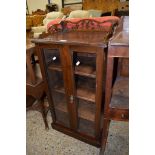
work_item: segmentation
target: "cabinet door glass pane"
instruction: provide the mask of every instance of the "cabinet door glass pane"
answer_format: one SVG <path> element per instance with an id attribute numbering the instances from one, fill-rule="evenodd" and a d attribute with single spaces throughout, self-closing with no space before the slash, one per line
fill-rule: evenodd
<path id="1" fill-rule="evenodd" d="M 78 111 L 78 131 L 85 134 L 92 136 L 94 136 L 95 132 L 94 130 L 95 128 L 95 112 L 96 106 L 95 102 L 96 90 L 96 54 L 90 53 L 86 53 L 78 52 L 74 51 L 72 54 L 73 66 L 74 73 L 75 87 L 76 97 L 75 95 Z"/>
<path id="2" fill-rule="evenodd" d="M 63 75 L 61 62 L 60 55 L 60 51 L 57 49 L 44 49 L 44 54 L 47 71 L 47 79 L 48 77 L 51 98 L 52 98 L 55 109 L 56 119 L 57 123 L 63 124 L 64 125 L 68 127 L 69 127 L 69 118 L 68 114 L 66 98 L 65 93 Z"/>

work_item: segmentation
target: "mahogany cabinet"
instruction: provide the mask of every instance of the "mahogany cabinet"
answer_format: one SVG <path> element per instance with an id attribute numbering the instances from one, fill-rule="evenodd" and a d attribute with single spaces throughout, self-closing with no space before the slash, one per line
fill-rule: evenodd
<path id="1" fill-rule="evenodd" d="M 101 133 L 102 129 L 101 120 L 101 114 L 103 107 L 104 102 L 105 60 L 105 54 L 107 50 L 107 43 L 106 39 L 104 39 L 107 34 L 106 32 L 69 32 L 67 33 L 58 33 L 50 35 L 42 39 L 38 39 L 34 41 L 36 45 L 41 67 L 43 78 L 46 84 L 46 89 L 48 97 L 52 115 L 53 120 L 52 125 L 53 128 L 88 143 L 99 147 L 101 142 Z"/>
<path id="2" fill-rule="evenodd" d="M 32 40 L 36 45 L 37 50 L 37 54 L 39 59 L 41 70 L 45 84 L 45 90 L 48 97 L 49 105 L 53 120 L 52 125 L 53 128 L 64 133 L 95 146 L 101 147 L 102 127 L 104 126 L 100 123 L 103 122 L 104 104 L 105 99 L 104 94 L 105 86 L 106 60 L 108 49 L 108 43 L 114 29 L 114 25 L 118 24 L 119 19 L 114 17 L 112 18 L 103 18 L 101 16 L 99 22 L 95 19 L 82 19 L 76 22 L 68 20 L 62 21 L 58 24 L 52 25 L 49 29 L 49 33 L 41 36 L 37 39 Z"/>

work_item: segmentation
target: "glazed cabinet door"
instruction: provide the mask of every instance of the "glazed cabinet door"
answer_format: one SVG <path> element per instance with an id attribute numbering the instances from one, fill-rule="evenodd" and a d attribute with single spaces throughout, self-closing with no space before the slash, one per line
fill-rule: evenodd
<path id="1" fill-rule="evenodd" d="M 62 52 L 62 47 L 58 45 L 44 45 L 39 48 L 42 55 L 43 56 L 41 56 L 44 63 L 44 67 L 45 75 L 48 86 L 48 93 L 50 100 L 51 103 L 53 108 L 52 113 L 54 113 L 53 118 L 54 116 L 53 122 L 54 120 L 54 123 L 60 124 L 66 127 L 70 128 L 70 115 L 67 102 L 67 97 L 66 93 L 65 84 L 64 79 L 65 81 L 64 73 L 65 67 L 62 60 L 63 59 Z"/>
<path id="2" fill-rule="evenodd" d="M 73 98 L 77 113 L 77 131 L 81 133 L 92 137 L 99 140 L 101 128 L 100 122 L 101 118 L 101 108 L 103 89 L 103 79 L 104 69 L 103 71 L 104 65 L 104 52 L 102 48 L 89 47 L 83 46 L 82 47 L 78 46 L 70 46 L 69 52 L 70 50 L 72 68 L 73 76 L 72 74 L 73 80 Z"/>

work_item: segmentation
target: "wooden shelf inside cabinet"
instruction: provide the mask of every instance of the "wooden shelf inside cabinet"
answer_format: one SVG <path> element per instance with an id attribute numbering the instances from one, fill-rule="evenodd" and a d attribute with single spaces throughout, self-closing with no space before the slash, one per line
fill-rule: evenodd
<path id="1" fill-rule="evenodd" d="M 94 78 L 96 78 L 96 54 L 92 53 L 94 54 L 83 53 L 77 52 L 74 51 L 73 53 L 74 69 L 74 73 L 78 75 L 89 77 Z"/>
<path id="2" fill-rule="evenodd" d="M 96 121 L 95 120 L 95 110 L 92 106 L 92 104 L 85 104 L 79 103 L 78 106 L 78 113 L 80 118 L 88 120 L 92 122 Z M 57 110 L 59 110 L 63 112 L 68 113 L 67 108 L 64 103 L 65 101 L 62 100 L 62 102 L 59 102 L 55 104 L 56 111 Z"/>
<path id="3" fill-rule="evenodd" d="M 113 91 L 110 105 L 111 108 L 124 109 L 129 109 L 129 78 L 127 77 L 118 77 L 115 82 L 113 87 Z"/>
<path id="4" fill-rule="evenodd" d="M 65 90 L 63 86 L 59 85 L 55 85 L 53 88 L 54 91 L 65 94 Z"/>
<path id="5" fill-rule="evenodd" d="M 62 69 L 60 65 L 61 64 L 53 64 L 55 65 L 51 64 L 48 66 L 48 70 L 49 69 L 51 70 L 62 71 Z"/>
<path id="6" fill-rule="evenodd" d="M 86 76 L 87 77 L 96 78 L 96 71 L 94 67 L 87 65 L 79 65 L 81 66 L 76 66 L 75 69 L 74 73 L 78 75 Z"/>
<path id="7" fill-rule="evenodd" d="M 95 94 L 94 89 L 90 88 L 82 87 L 78 87 L 77 90 L 77 96 L 78 98 L 92 102 L 95 102 Z"/>
<path id="8" fill-rule="evenodd" d="M 78 113 L 80 117 L 81 118 L 94 122 L 95 120 L 95 110 L 94 105 L 87 103 L 86 104 L 82 102 L 78 104 Z"/>
<path id="9" fill-rule="evenodd" d="M 76 90 L 77 97 L 76 95 L 77 98 L 92 102 L 95 102 L 95 93 L 93 89 L 84 87 L 78 87 Z M 56 85 L 53 90 L 60 93 L 65 93 L 65 91 L 63 87 L 61 86 Z"/>
<path id="10" fill-rule="evenodd" d="M 82 65 L 77 67 L 76 65 L 74 73 L 78 75 L 89 77 L 94 78 L 96 78 L 96 72 L 94 68 L 90 66 Z M 50 66 L 47 68 L 51 70 L 62 71 L 62 69 L 60 65 L 59 64 L 55 65 L 51 64 L 52 65 L 48 65 Z"/>

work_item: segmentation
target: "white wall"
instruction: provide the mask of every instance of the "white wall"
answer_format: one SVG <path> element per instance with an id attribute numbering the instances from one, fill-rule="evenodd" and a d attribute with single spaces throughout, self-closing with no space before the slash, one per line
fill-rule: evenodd
<path id="1" fill-rule="evenodd" d="M 28 8 L 29 8 L 29 12 L 31 15 L 32 11 L 36 11 L 38 9 L 45 10 L 46 8 L 46 4 L 48 4 L 48 0 L 27 0 Z M 62 3 L 61 0 L 51 0 L 52 3 L 56 3 L 58 5 L 59 9 L 60 11 L 62 7 Z"/>
<path id="2" fill-rule="evenodd" d="M 48 4 L 48 0 L 27 0 L 28 7 L 30 15 L 32 12 L 32 11 L 36 11 L 38 9 L 45 10 L 46 8 L 46 4 Z"/>

